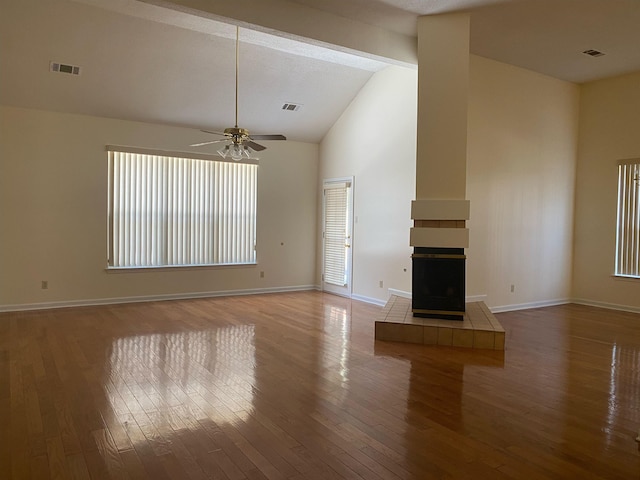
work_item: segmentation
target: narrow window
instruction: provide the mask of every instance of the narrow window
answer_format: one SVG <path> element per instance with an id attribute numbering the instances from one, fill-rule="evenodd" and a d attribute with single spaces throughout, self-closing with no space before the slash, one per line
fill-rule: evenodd
<path id="1" fill-rule="evenodd" d="M 349 241 L 347 230 L 348 212 L 348 195 L 350 186 L 350 182 L 338 182 L 334 183 L 326 183 L 324 189 L 325 214 L 324 227 L 324 282 L 341 287 L 347 286 L 347 258 L 348 252 L 345 248 Z"/>
<path id="2" fill-rule="evenodd" d="M 634 277 L 640 277 L 640 204 L 640 159 L 626 162 L 621 162 L 618 167 L 618 197 L 617 220 L 617 236 L 615 270 L 615 275 Z"/>
<path id="3" fill-rule="evenodd" d="M 108 231 L 108 267 L 113 268 L 144 268 L 151 267 L 250 264 L 256 263 L 255 239 L 256 228 L 257 163 L 215 161 L 205 158 L 187 158 L 166 152 L 153 152 L 131 149 L 120 151 L 113 147 L 108 147 L 109 168 Z"/>

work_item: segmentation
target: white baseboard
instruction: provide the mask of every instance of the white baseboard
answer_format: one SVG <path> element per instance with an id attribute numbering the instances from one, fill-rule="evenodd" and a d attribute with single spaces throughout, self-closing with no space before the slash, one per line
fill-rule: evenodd
<path id="1" fill-rule="evenodd" d="M 587 300 L 585 299 L 566 298 L 560 299 L 541 301 L 519 304 L 490 307 L 491 313 L 501 313 L 505 312 L 560 305 L 572 303 L 583 305 L 635 313 L 640 313 L 640 307 L 616 304 Z M 466 303 L 477 302 L 481 301 L 486 303 L 487 295 L 477 295 L 473 296 L 467 296 L 465 299 Z M 411 293 L 393 289 L 389 289 L 389 296 L 394 295 L 400 297 L 412 299 Z"/>
<path id="2" fill-rule="evenodd" d="M 233 296 L 304 291 L 315 290 L 315 285 L 305 285 L 301 286 L 296 286 L 222 291 L 173 294 L 168 294 L 145 296 L 127 297 L 96 299 L 51 302 L 10 305 L 0 305 L 0 312 L 24 311 L 89 306 L 147 302 L 204 298 L 209 298 L 227 296 Z"/>
<path id="3" fill-rule="evenodd" d="M 360 295 L 354 294 L 351 295 L 352 300 L 362 301 L 363 302 L 380 306 L 384 306 L 386 303 L 386 301 Z"/>
<path id="4" fill-rule="evenodd" d="M 394 289 L 388 289 L 389 296 L 393 295 L 404 298 L 411 299 L 413 293 Z M 487 295 L 478 295 L 474 296 L 467 296 L 464 301 L 467 303 L 475 302 L 486 301 Z"/>
<path id="5" fill-rule="evenodd" d="M 624 305 L 608 303 L 606 302 L 593 301 L 584 299 L 572 299 L 571 303 L 588 306 L 603 308 L 613 310 L 629 312 L 636 313 L 640 313 L 640 307 Z"/>
<path id="6" fill-rule="evenodd" d="M 488 295 L 476 295 L 474 296 L 468 296 L 465 298 L 465 302 L 467 303 L 482 302 L 486 302 L 487 296 Z"/>
<path id="7" fill-rule="evenodd" d="M 9 305 L 0 305 L 0 312 L 26 311 L 75 307 L 120 304 L 202 298 L 209 298 L 225 296 L 234 296 L 316 290 L 323 291 L 319 285 L 304 285 L 298 286 L 207 292 L 128 297 L 111 298 L 50 302 Z M 498 313 L 574 303 L 582 305 L 635 313 L 640 313 L 640 307 L 616 304 L 611 303 L 571 298 L 573 299 L 563 299 L 490 307 L 491 313 Z M 384 307 L 386 301 L 361 295 L 353 294 L 351 299 Z M 411 293 L 393 289 L 388 289 L 389 295 L 394 295 L 405 298 L 411 298 Z M 466 302 L 486 301 L 487 295 L 466 296 Z"/>
<path id="8" fill-rule="evenodd" d="M 534 302 L 493 307 L 488 307 L 492 313 L 500 313 L 512 311 L 523 310 L 537 308 L 560 305 L 572 303 L 572 299 L 558 299 L 554 300 L 551 300 Z"/>
<path id="9" fill-rule="evenodd" d="M 389 296 L 390 296 L 394 295 L 399 297 L 411 299 L 412 297 L 412 293 L 410 292 L 403 291 L 389 288 L 388 291 Z"/>

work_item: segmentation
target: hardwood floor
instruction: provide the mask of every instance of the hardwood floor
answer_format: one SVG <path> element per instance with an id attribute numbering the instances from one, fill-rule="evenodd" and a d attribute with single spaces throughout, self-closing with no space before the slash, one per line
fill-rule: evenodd
<path id="1" fill-rule="evenodd" d="M 496 315 L 508 335 L 506 352 L 374 342 L 373 321 L 380 308 L 316 292 L 293 293 L 0 314 L 0 479 L 30 479 L 303 479 L 640 479 L 640 446 L 634 440 L 640 427 L 640 315 L 570 305 Z"/>

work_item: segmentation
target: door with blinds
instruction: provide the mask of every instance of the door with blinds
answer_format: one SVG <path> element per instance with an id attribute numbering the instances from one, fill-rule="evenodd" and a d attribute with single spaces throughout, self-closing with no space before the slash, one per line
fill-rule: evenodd
<path id="1" fill-rule="evenodd" d="M 351 297 L 352 236 L 353 220 L 353 178 L 343 179 L 325 180 L 323 187 L 323 262 L 322 285 L 324 291 L 344 296 Z"/>

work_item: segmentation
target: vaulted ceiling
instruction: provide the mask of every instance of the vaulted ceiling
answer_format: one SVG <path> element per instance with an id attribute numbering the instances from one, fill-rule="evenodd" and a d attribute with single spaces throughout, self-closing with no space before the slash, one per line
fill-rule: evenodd
<path id="1" fill-rule="evenodd" d="M 220 130 L 233 124 L 235 105 L 235 24 L 240 24 L 239 124 L 255 133 L 282 133 L 297 141 L 318 142 L 374 72 L 392 64 L 415 68 L 415 26 L 417 16 L 462 11 L 471 13 L 471 52 L 565 80 L 580 83 L 640 69 L 640 3 L 636 0 L 243 0 L 228 1 L 178 0 L 0 0 L 0 104 Z M 82 67 L 78 76 L 49 72 L 51 61 Z M 302 105 L 296 112 L 281 109 L 285 102 Z M 581 53 L 591 48 L 606 55 L 593 58 Z M 194 142 L 207 138 L 194 129 Z"/>

